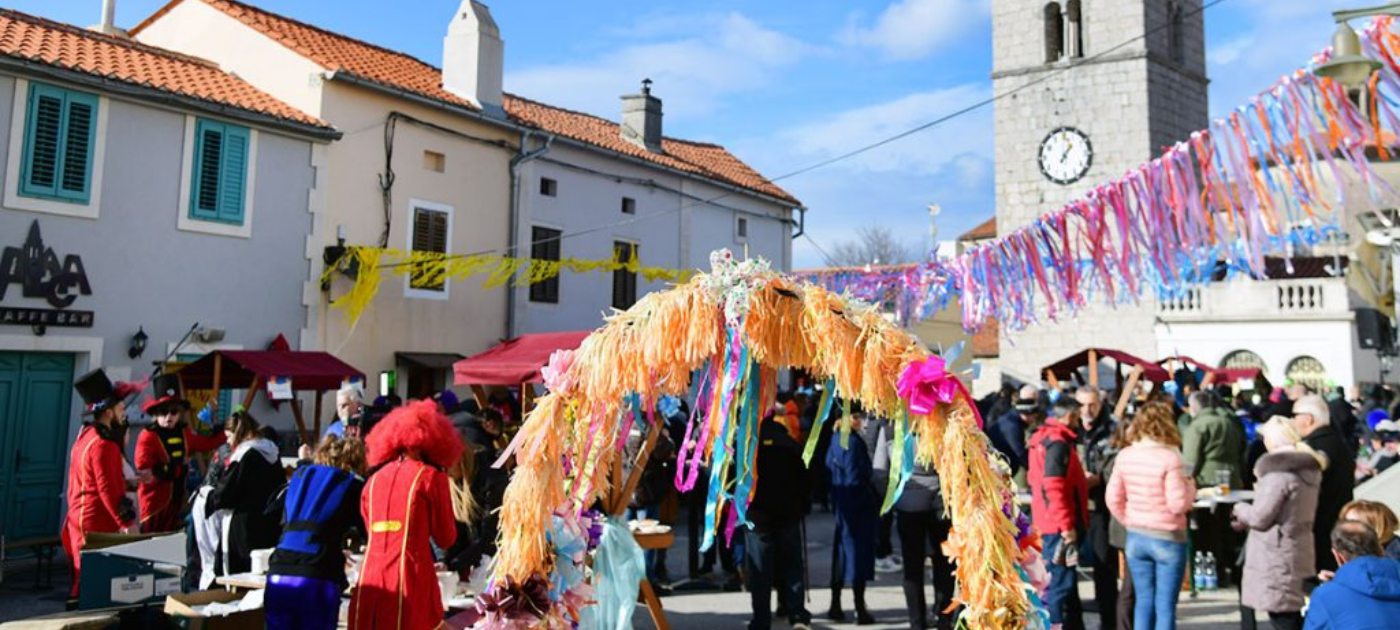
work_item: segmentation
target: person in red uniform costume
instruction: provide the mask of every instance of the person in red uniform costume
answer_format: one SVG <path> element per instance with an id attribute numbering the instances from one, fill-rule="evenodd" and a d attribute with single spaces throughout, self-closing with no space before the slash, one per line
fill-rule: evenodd
<path id="1" fill-rule="evenodd" d="M 455 522 L 447 475 L 442 471 L 453 466 L 465 448 L 449 420 L 439 412 L 433 400 L 423 400 L 395 409 L 372 429 L 367 439 L 370 466 L 379 468 L 368 478 L 361 496 L 361 512 L 370 536 L 350 604 L 348 623 L 350 630 L 428 630 L 439 627 L 445 619 L 430 540 L 443 550 L 453 545 L 456 537 Z"/>
<path id="2" fill-rule="evenodd" d="M 121 428 L 125 421 L 125 400 L 139 391 L 140 387 L 131 383 L 119 382 L 114 386 L 103 370 L 98 369 L 79 378 L 73 385 L 86 404 L 84 415 L 92 415 L 92 421 L 84 423 L 71 450 L 67 488 L 68 505 L 60 540 L 72 567 L 70 599 L 79 595 L 81 553 L 88 533 L 132 532 L 136 529 L 135 516 L 129 505 L 122 505 L 126 490 L 122 459 Z"/>
<path id="3" fill-rule="evenodd" d="M 135 466 L 138 471 L 148 471 L 151 476 L 150 481 L 139 485 L 137 491 L 141 531 L 145 533 L 174 531 L 182 528 L 187 496 L 185 484 L 187 470 L 186 463 L 189 453 L 213 451 L 226 442 L 225 432 L 217 427 L 212 436 L 203 436 L 193 432 L 182 419 L 182 414 L 190 408 L 190 404 L 179 396 L 178 380 L 172 375 L 162 375 L 155 378 L 153 398 L 145 403 L 141 409 L 155 421 L 138 435 L 135 451 Z"/>

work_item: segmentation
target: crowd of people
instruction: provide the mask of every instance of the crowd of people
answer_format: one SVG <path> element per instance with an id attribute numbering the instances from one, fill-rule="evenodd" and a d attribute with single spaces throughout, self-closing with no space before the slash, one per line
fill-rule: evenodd
<path id="1" fill-rule="evenodd" d="M 1005 459 L 1041 539 L 1050 580 L 1043 600 L 1051 623 L 1075 630 L 1093 610 L 1104 628 L 1173 628 L 1192 549 L 1216 560 L 1220 585 L 1238 587 L 1242 628 L 1252 628 L 1261 614 L 1276 628 L 1383 628 L 1400 613 L 1400 548 L 1396 516 L 1381 503 L 1353 500 L 1353 486 L 1400 461 L 1400 426 L 1390 419 L 1389 393 L 1380 388 L 1355 401 L 1294 386 L 1260 399 L 1192 388 L 1123 397 L 1119 418 L 1096 388 L 1048 389 L 1007 387 L 979 402 L 989 445 Z M 185 528 L 190 535 L 188 589 L 208 589 L 217 577 L 248 572 L 255 550 L 271 549 L 265 604 L 269 628 L 335 627 L 342 593 L 353 582 L 350 627 L 435 627 L 443 616 L 436 572 L 449 569 L 466 579 L 493 554 L 509 467 L 493 467 L 521 419 L 519 405 L 509 392 L 496 392 L 484 407 L 444 391 L 424 401 L 376 400 L 367 406 L 354 386 L 337 391 L 335 417 L 314 444 L 301 444 L 293 467 L 283 464 L 277 435 L 240 407 L 223 420 L 213 404 L 195 414 L 214 430 L 192 430 L 190 406 L 171 379 L 158 379 L 141 412 L 152 421 L 136 435 L 133 457 L 127 458 L 127 401 L 139 387 L 110 381 L 98 370 L 76 384 L 90 415 L 72 450 L 64 546 L 74 566 L 73 597 L 78 595 L 79 548 L 95 532 L 163 532 Z M 814 508 L 832 512 L 828 620 L 875 623 L 865 592 L 877 572 L 900 573 L 910 628 L 953 628 L 956 620 L 954 567 L 942 548 L 953 526 L 945 510 L 937 470 L 917 465 L 886 515 L 880 505 L 891 483 L 892 425 L 839 398 L 821 419 L 821 394 L 800 381 L 764 414 L 758 437 L 755 483 L 742 527 L 726 512 L 711 549 L 699 550 L 709 471 L 685 494 L 675 489 L 676 452 L 691 415 L 686 400 L 659 401 L 656 427 L 637 422 L 627 442 L 630 456 L 645 442 L 655 443 L 630 502 L 631 516 L 675 523 L 687 512 L 691 579 L 724 569 L 724 588 L 749 590 L 752 629 L 768 629 L 776 616 L 796 628 L 811 627 L 805 518 Z M 666 549 L 646 552 L 646 576 L 661 593 L 668 592 Z M 1093 603 L 1080 601 L 1079 576 L 1093 575 Z M 846 587 L 851 591 L 851 616 L 842 602 Z M 804 445 L 810 442 L 812 467 L 804 463 Z"/>
<path id="2" fill-rule="evenodd" d="M 366 407 L 357 387 L 345 387 L 337 393 L 336 417 L 314 444 L 301 444 L 291 466 L 285 465 L 276 433 L 238 406 L 221 421 L 215 404 L 199 410 L 198 417 L 213 424 L 207 431 L 194 431 L 187 418 L 192 406 L 180 396 L 174 379 L 155 378 L 154 392 L 140 409 L 152 422 L 138 432 L 133 457 L 125 455 L 130 434 L 126 403 L 143 389 L 135 384 L 111 381 L 100 369 L 79 379 L 75 386 L 85 403 L 87 419 L 70 454 L 68 505 L 61 541 L 74 570 L 70 598 L 79 597 L 81 550 L 91 534 L 149 534 L 185 530 L 189 543 L 185 590 L 212 588 L 217 577 L 250 572 L 257 553 L 267 550 L 265 609 L 268 628 L 335 628 L 340 620 L 342 594 L 353 583 L 347 616 L 350 628 L 436 628 L 443 622 L 444 606 L 439 587 L 439 571 L 455 571 L 465 580 L 494 553 L 498 515 L 509 473 L 492 466 L 520 418 L 513 398 L 498 393 L 484 409 L 471 400 L 461 404 L 451 391 L 404 404 L 381 399 Z M 207 463 L 193 455 L 209 452 Z"/>
<path id="3" fill-rule="evenodd" d="M 1260 614 L 1275 628 L 1393 628 L 1400 612 L 1400 542 L 1395 538 L 1396 516 L 1382 503 L 1352 500 L 1355 485 L 1395 464 L 1400 428 L 1391 419 L 1393 397 L 1380 387 L 1349 400 L 1340 391 L 1314 392 L 1301 384 L 1271 391 L 1267 397 L 1232 395 L 1229 389 L 1197 389 L 1187 382 L 1184 386 L 1114 397 L 1123 413 L 1119 418 L 1104 405 L 1104 393 L 1090 386 L 1071 389 L 1006 388 L 981 401 L 990 445 L 1009 461 L 1041 535 L 1051 580 L 1044 600 L 1052 622 L 1068 630 L 1085 627 L 1077 580 L 1081 569 L 1093 573 L 1094 605 L 1102 628 L 1174 629 L 1179 595 L 1193 560 L 1190 549 L 1213 561 L 1219 586 L 1238 588 L 1241 628 L 1254 628 Z"/>

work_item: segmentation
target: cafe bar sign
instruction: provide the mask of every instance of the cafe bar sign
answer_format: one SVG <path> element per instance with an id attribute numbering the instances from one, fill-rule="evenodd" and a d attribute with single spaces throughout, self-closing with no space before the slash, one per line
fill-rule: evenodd
<path id="1" fill-rule="evenodd" d="M 54 249 L 43 244 L 39 223 L 36 219 L 31 225 L 24 243 L 20 246 L 6 246 L 0 254 L 0 325 L 28 325 L 40 330 L 46 327 L 93 327 L 94 312 L 68 308 L 81 296 L 90 296 L 92 292 L 81 258 L 73 253 L 60 258 Z M 4 302 L 6 298 L 15 296 L 11 288 L 17 284 L 19 297 L 36 300 L 43 300 L 49 308 L 7 306 Z"/>

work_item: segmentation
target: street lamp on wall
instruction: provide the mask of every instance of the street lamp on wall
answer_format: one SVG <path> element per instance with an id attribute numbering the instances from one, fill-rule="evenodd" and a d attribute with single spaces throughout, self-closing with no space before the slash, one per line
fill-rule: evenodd
<path id="1" fill-rule="evenodd" d="M 148 336 L 144 331 L 144 327 L 139 327 L 137 332 L 131 339 L 128 351 L 128 358 L 135 359 L 141 356 L 144 352 L 146 348 L 148 340 Z"/>

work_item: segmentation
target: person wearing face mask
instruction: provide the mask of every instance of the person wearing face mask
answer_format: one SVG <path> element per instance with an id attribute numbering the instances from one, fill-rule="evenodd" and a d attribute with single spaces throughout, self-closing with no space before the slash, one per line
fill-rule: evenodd
<path id="1" fill-rule="evenodd" d="M 76 439 L 70 454 L 67 490 L 68 507 L 61 533 L 62 544 L 71 564 L 72 575 L 69 599 L 78 597 L 81 563 L 80 552 L 89 533 L 130 533 L 136 530 L 135 514 L 122 504 L 126 487 L 122 466 L 121 428 L 125 423 L 125 400 L 139 391 L 139 385 L 122 382 L 112 383 L 103 370 L 98 369 L 79 378 L 74 386 L 86 405 L 85 415 L 92 415 L 92 422 L 85 422 Z"/>
<path id="2" fill-rule="evenodd" d="M 137 438 L 134 460 L 136 470 L 149 473 L 149 480 L 139 485 L 137 489 L 141 531 L 145 533 L 173 531 L 180 528 L 186 505 L 185 483 L 187 475 L 186 463 L 190 453 L 212 451 L 227 442 L 222 427 L 215 427 L 214 435 L 204 436 L 193 432 L 183 420 L 182 414 L 190 408 L 189 402 L 180 397 L 178 382 L 174 375 L 162 375 L 155 378 L 153 398 L 142 405 L 142 410 L 154 421 Z"/>
<path id="3" fill-rule="evenodd" d="M 336 412 L 337 416 L 336 420 L 329 424 L 323 432 L 323 436 L 347 437 L 347 428 L 352 434 L 358 429 L 358 418 L 362 415 L 363 405 L 362 395 L 359 389 L 348 384 L 337 391 L 336 398 L 337 403 Z"/>

